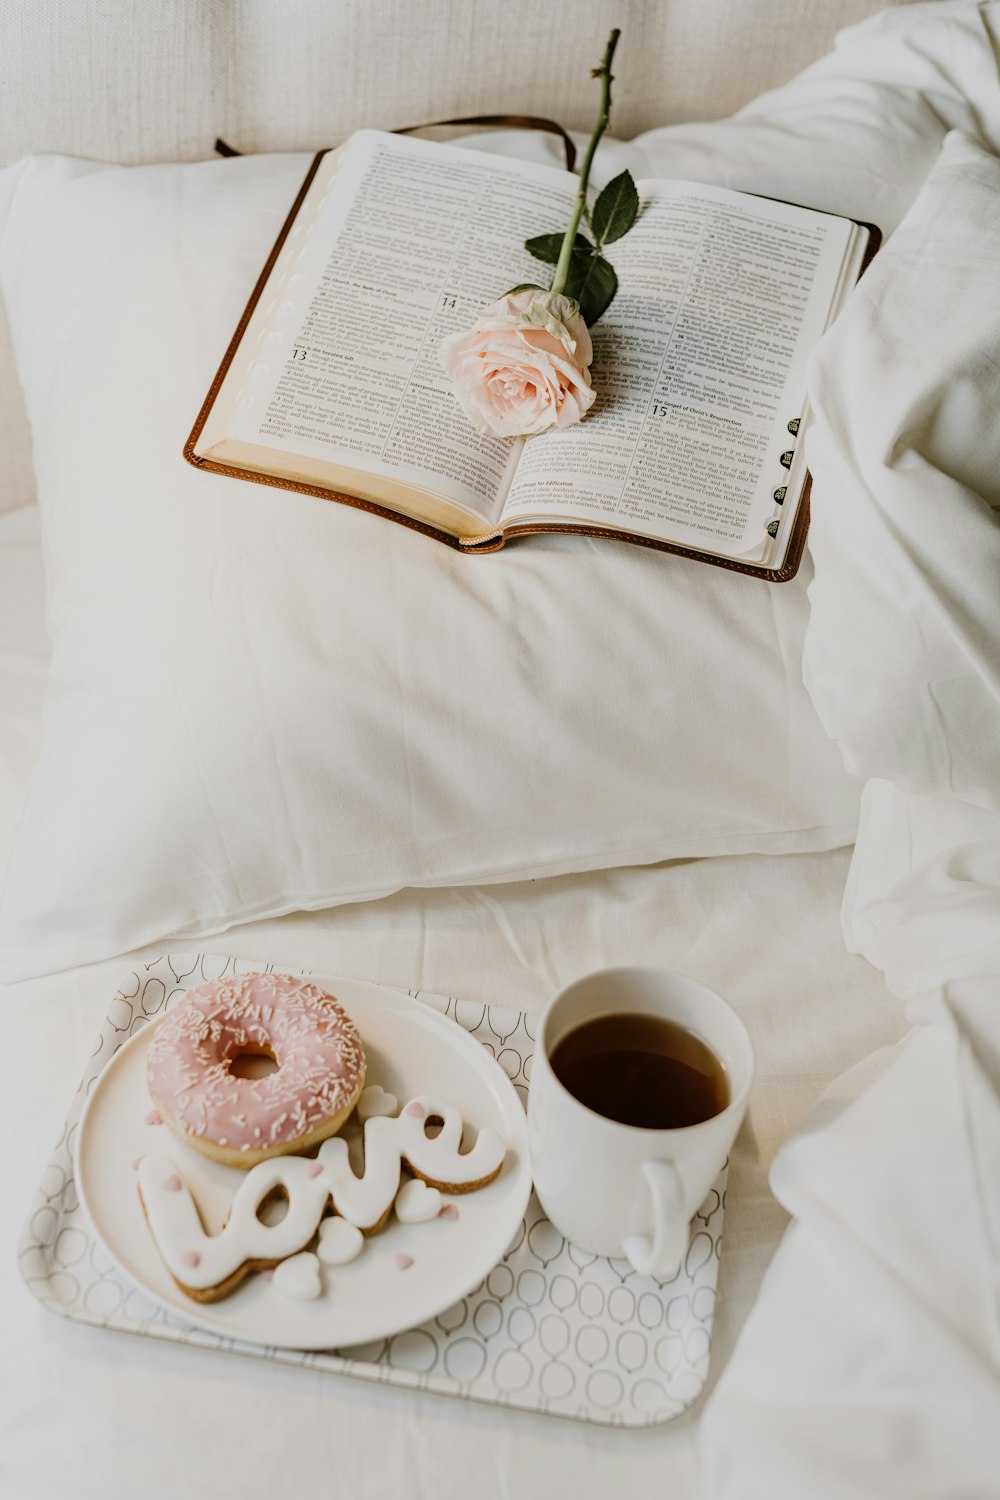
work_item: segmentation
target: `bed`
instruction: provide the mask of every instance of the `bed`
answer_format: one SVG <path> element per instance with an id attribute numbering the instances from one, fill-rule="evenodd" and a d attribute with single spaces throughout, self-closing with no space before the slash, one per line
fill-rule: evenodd
<path id="1" fill-rule="evenodd" d="M 823 416 L 811 457 L 818 484 L 812 561 L 802 571 L 798 647 L 818 721 L 847 764 L 830 776 L 839 816 L 815 816 L 822 835 L 766 852 L 756 834 L 712 857 L 650 857 L 515 881 L 447 882 L 242 922 L 210 940 L 215 950 L 533 1011 L 574 975 L 615 962 L 656 962 L 694 975 L 734 1001 L 754 1035 L 759 1071 L 748 1120 L 733 1157 L 708 1390 L 692 1411 L 662 1429 L 636 1434 L 568 1424 L 114 1335 L 55 1321 L 30 1298 L 13 1270 L 22 1221 L 122 969 L 165 950 L 163 941 L 61 956 L 59 973 L 44 973 L 25 946 L 24 977 L 5 985 L 4 1118 L 17 1146 L 3 1234 L 4 1415 L 0 1424 L 0 1473 L 11 1496 L 42 1497 L 297 1492 L 423 1495 L 540 1493 L 555 1482 L 595 1496 L 626 1483 L 635 1494 L 855 1496 L 989 1494 L 997 1337 L 989 1290 L 995 1267 L 996 1073 L 990 975 L 996 973 L 996 698 L 993 692 L 993 456 L 957 461 L 996 393 L 979 381 L 970 411 L 951 413 L 919 455 L 942 489 L 898 476 L 864 426 L 865 391 L 884 388 L 890 346 L 870 337 L 881 302 L 860 311 L 816 371 Z M 903 10 L 852 33 L 801 87 L 762 98 L 732 124 L 667 125 L 679 115 L 720 115 L 785 77 L 871 6 L 825 7 L 823 35 L 801 26 L 798 6 L 755 8 L 755 45 L 701 108 L 713 67 L 692 71 L 699 22 L 693 7 L 623 18 L 670 57 L 667 79 L 640 73 L 617 130 L 643 136 L 629 160 L 665 173 L 741 185 L 752 172 L 761 190 L 872 218 L 888 233 L 905 219 L 951 128 L 960 131 L 935 169 L 935 193 L 995 190 L 989 162 L 1000 141 L 994 7 L 954 3 Z M 4 159 L 47 149 L 128 160 L 204 156 L 220 131 L 248 150 L 298 148 L 359 118 L 325 111 L 320 77 L 302 95 L 318 112 L 266 110 L 287 55 L 260 61 L 282 31 L 267 6 L 241 34 L 160 32 L 173 67 L 206 67 L 226 47 L 247 69 L 242 95 L 231 74 L 208 132 L 193 74 L 187 78 L 188 115 L 168 107 L 130 138 L 74 95 L 80 76 L 57 45 L 68 103 L 24 135 L 12 117 Z M 0 859 L 6 860 L 25 804 L 48 794 L 36 768 L 49 659 L 43 555 L 54 543 L 32 498 L 21 417 L 9 378 L 3 402 L 11 456 L 0 537 Z M 430 110 L 399 81 L 400 110 L 416 117 L 512 106 L 584 122 L 578 98 L 544 100 L 541 74 L 514 101 L 461 92 Z M 88 53 L 93 77 L 135 78 L 106 46 L 116 7 L 93 5 Z M 968 1396 L 960 1464 L 948 1416 L 927 1420 L 945 1374 Z M 373 48 L 389 13 L 346 9 L 337 41 Z M 931 1234 L 936 1192 L 951 1173 L 968 1232 Z M 885 566 L 867 578 L 836 519 L 848 495 L 852 531 Z M 982 367 L 971 324 L 956 333 L 952 378 Z M 931 549 L 934 501 L 953 505 L 955 548 Z M 839 811 L 865 783 L 857 857 Z M 724 43 L 737 47 L 750 13 L 724 8 Z M 887 1120 L 924 1118 L 918 1151 Z M 839 399 L 847 371 L 861 370 L 854 406 Z M 932 398 L 916 379 L 906 399 L 923 410 Z M 858 1168 L 873 1138 L 885 1142 L 870 1171 Z M 982 296 L 993 268 L 985 251 L 976 266 Z M 371 109 L 370 83 L 359 77 L 358 113 Z M 431 18 L 420 6 L 408 12 L 415 37 Z M 496 150 L 546 150 L 548 145 L 504 140 Z M 903 1436 L 920 1419 L 925 1436 L 907 1452 Z M 485 36 L 496 16 L 476 9 Z"/>
<path id="2" fill-rule="evenodd" d="M 7 987 L 5 1012 L 12 1030 L 4 1055 L 7 1118 L 27 1147 L 18 1152 L 4 1234 L 5 1423 L 3 1460 L 10 1493 L 35 1497 L 66 1493 L 70 1461 L 78 1495 L 209 1493 L 221 1488 L 262 1495 L 270 1484 L 323 1491 L 317 1465 L 335 1461 L 346 1485 L 363 1493 L 458 1494 L 489 1452 L 485 1483 L 528 1494 L 548 1475 L 572 1480 L 585 1494 L 614 1484 L 624 1462 L 640 1495 L 672 1482 L 685 1496 L 699 1493 L 695 1411 L 657 1432 L 621 1434 L 425 1396 L 357 1387 L 353 1382 L 274 1368 L 61 1323 L 28 1296 L 15 1270 L 22 1222 L 112 993 L 131 956 Z M 843 950 L 837 913 L 850 853 L 840 850 L 783 857 L 739 856 L 570 876 L 554 880 L 540 904 L 537 883 L 400 894 L 381 901 L 242 927 L 212 941 L 226 952 L 411 986 L 533 1010 L 578 972 L 618 962 L 664 962 L 739 1000 L 758 1047 L 759 1091 L 733 1164 L 710 1380 L 722 1367 L 787 1220 L 766 1186 L 773 1154 L 833 1077 L 901 1034 L 904 1020 L 876 969 Z M 0 522 L 4 676 L 18 691 L 6 697 L 4 814 L 10 831 L 37 727 L 46 661 L 37 511 L 28 506 Z M 200 1436 L 188 1424 L 203 1405 L 217 1414 Z M 220 1444 L 218 1433 L 253 1429 L 258 1439 Z M 189 1430 L 183 1448 L 176 1443 L 178 1421 Z M 275 1468 L 261 1479 L 263 1454 Z M 796 996 L 791 1019 L 781 1001 Z"/>

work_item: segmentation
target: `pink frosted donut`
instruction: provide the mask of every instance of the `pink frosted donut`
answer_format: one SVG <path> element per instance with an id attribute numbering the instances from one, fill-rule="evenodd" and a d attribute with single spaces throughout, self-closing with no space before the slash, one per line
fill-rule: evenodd
<path id="1" fill-rule="evenodd" d="M 156 1028 L 146 1067 L 150 1096 L 166 1123 L 179 1137 L 204 1154 L 230 1165 L 247 1169 L 272 1156 L 304 1151 L 339 1130 L 364 1087 L 366 1063 L 357 1029 L 335 998 L 305 978 L 267 973 L 236 975 L 192 989 Z M 239 1077 L 230 1070 L 234 1059 L 247 1053 L 273 1057 L 278 1070 L 260 1078 Z"/>

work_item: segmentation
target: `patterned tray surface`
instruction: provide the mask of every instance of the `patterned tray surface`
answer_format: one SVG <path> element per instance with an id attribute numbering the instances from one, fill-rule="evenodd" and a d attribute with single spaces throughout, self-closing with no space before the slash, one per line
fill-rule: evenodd
<path id="1" fill-rule="evenodd" d="M 472 1293 L 428 1323 L 372 1345 L 319 1353 L 264 1347 L 197 1330 L 150 1300 L 112 1265 L 78 1203 L 72 1168 L 75 1130 L 89 1088 L 122 1043 L 181 998 L 187 988 L 230 972 L 274 967 L 222 957 L 186 954 L 162 957 L 131 972 L 116 993 L 43 1179 L 21 1240 L 20 1264 L 27 1286 L 46 1307 L 79 1322 L 387 1383 L 609 1425 L 649 1426 L 673 1419 L 698 1398 L 707 1374 L 725 1198 L 725 1169 L 695 1219 L 685 1264 L 669 1282 L 638 1275 L 625 1260 L 597 1258 L 569 1245 L 548 1221 L 533 1194 L 519 1232 L 503 1259 Z M 492 1052 L 526 1102 L 533 1045 L 530 1016 L 500 1007 L 475 1005 L 419 991 L 412 998 L 452 1017 Z"/>

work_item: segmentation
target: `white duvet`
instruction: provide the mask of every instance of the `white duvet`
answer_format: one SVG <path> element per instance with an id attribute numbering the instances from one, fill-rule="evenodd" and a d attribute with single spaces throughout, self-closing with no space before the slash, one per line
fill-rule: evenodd
<path id="1" fill-rule="evenodd" d="M 847 945 L 883 969 L 916 1026 L 900 1045 L 863 1063 L 838 1082 L 777 1158 L 770 1177 L 775 1194 L 796 1218 L 703 1424 L 704 1452 L 714 1494 L 731 1497 L 971 1500 L 1000 1494 L 1000 524 L 1000 161 L 969 137 L 953 133 L 914 207 L 815 358 L 811 384 L 817 417 L 808 448 L 815 489 L 812 543 L 816 566 L 804 675 L 827 730 L 867 789 L 843 915 Z"/>

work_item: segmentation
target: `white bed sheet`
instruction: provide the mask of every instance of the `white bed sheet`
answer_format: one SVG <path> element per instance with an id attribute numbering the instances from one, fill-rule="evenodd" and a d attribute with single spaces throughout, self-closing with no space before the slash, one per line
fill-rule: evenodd
<path id="1" fill-rule="evenodd" d="M 0 1072 L 0 1131 L 15 1147 L 0 1236 L 0 1494 L 13 1500 L 168 1500 L 281 1495 L 417 1497 L 533 1496 L 559 1482 L 582 1500 L 617 1492 L 692 1500 L 701 1493 L 695 1437 L 698 1410 L 665 1428 L 637 1434 L 590 1428 L 111 1334 L 60 1322 L 34 1302 L 17 1278 L 15 1253 L 19 1230 L 124 962 L 116 961 L 0 990 L 7 1035 Z M 496 887 L 401 893 L 379 902 L 253 924 L 216 941 L 220 950 L 535 1009 L 572 975 L 622 961 L 662 963 L 692 974 L 729 996 L 748 1022 L 758 1051 L 758 1080 L 731 1174 L 710 1387 L 723 1366 L 787 1220 L 765 1181 L 772 1155 L 835 1075 L 903 1031 L 899 1009 L 872 968 L 844 951 L 838 915 L 849 852 L 814 855 L 721 858 Z M 46 656 L 37 515 L 26 509 L 0 521 L 0 837 L 8 843 L 37 729 Z"/>

